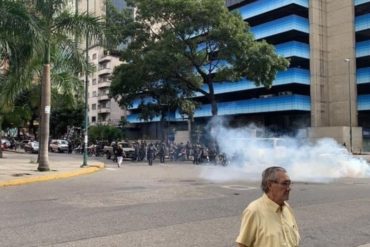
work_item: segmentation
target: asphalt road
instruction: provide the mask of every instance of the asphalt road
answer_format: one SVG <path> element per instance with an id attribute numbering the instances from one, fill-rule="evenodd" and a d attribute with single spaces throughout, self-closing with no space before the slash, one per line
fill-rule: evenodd
<path id="1" fill-rule="evenodd" d="M 188 164 L 156 165 L 150 167 L 143 163 L 134 163 L 126 161 L 124 167 L 118 169 L 111 161 L 105 170 L 94 174 L 75 178 L 0 189 L 0 246 L 142 246 L 159 247 L 166 246 L 177 247 L 200 246 L 230 247 L 235 246 L 234 241 L 239 229 L 241 212 L 248 203 L 261 195 L 258 183 L 237 181 L 225 183 L 218 183 L 201 179 L 199 175 L 205 167 Z M 295 210 L 302 238 L 301 247 L 355 247 L 370 243 L 370 179 L 343 179 L 327 184 L 296 183 L 292 190 L 290 203 Z M 77 157 L 64 154 L 52 154 L 68 159 Z M 207 166 L 208 169 L 224 169 L 216 167 Z"/>

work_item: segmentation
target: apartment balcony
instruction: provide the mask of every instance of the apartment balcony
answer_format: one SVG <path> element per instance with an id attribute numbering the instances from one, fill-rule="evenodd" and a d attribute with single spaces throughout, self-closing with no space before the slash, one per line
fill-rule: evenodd
<path id="1" fill-rule="evenodd" d="M 109 107 L 100 107 L 102 108 L 98 108 L 97 112 L 99 113 L 97 114 L 103 114 L 110 113 L 111 112 L 111 108 Z"/>
<path id="2" fill-rule="evenodd" d="M 100 56 L 99 63 L 106 63 L 111 61 L 112 60 L 112 56 L 108 55 L 103 55 L 101 58 Z"/>
<path id="3" fill-rule="evenodd" d="M 113 72 L 112 68 L 108 67 L 101 67 L 100 69 L 99 67 L 98 74 L 100 76 L 108 74 L 111 74 Z"/>
<path id="4" fill-rule="evenodd" d="M 108 121 L 103 120 L 99 120 L 98 119 L 97 124 L 102 125 L 110 125 L 110 122 Z"/>
<path id="5" fill-rule="evenodd" d="M 101 88 L 110 87 L 111 83 L 110 81 L 102 81 L 104 82 L 99 82 L 98 84 L 98 88 Z"/>
<path id="6" fill-rule="evenodd" d="M 98 95 L 98 99 L 99 101 L 103 101 L 110 100 L 109 95 L 107 94 L 100 94 L 102 95 Z"/>
<path id="7" fill-rule="evenodd" d="M 119 122 L 118 120 L 104 119 L 98 119 L 97 123 L 101 125 L 106 125 L 115 126 L 119 126 Z"/>

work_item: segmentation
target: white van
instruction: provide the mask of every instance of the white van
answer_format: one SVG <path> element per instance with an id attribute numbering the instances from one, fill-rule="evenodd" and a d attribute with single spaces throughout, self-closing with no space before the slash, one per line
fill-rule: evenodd
<path id="1" fill-rule="evenodd" d="M 60 152 L 60 153 L 64 152 L 68 152 L 68 141 L 64 140 L 60 140 L 59 139 L 55 140 L 51 140 L 49 147 L 49 150 L 52 152 Z"/>

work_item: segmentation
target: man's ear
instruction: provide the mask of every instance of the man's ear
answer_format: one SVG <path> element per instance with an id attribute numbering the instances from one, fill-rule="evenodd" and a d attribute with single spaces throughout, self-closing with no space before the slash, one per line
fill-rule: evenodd
<path id="1" fill-rule="evenodd" d="M 268 191 L 270 191 L 270 189 L 272 185 L 272 181 L 268 181 L 267 184 Z"/>

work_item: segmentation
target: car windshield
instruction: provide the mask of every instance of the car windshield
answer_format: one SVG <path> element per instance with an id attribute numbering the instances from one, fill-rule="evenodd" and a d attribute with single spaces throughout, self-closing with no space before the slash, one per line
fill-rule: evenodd
<path id="1" fill-rule="evenodd" d="M 64 140 L 60 141 L 61 144 L 68 145 L 68 142 Z"/>
<path id="2" fill-rule="evenodd" d="M 125 148 L 130 148 L 131 146 L 127 143 L 121 143 L 122 147 Z"/>

